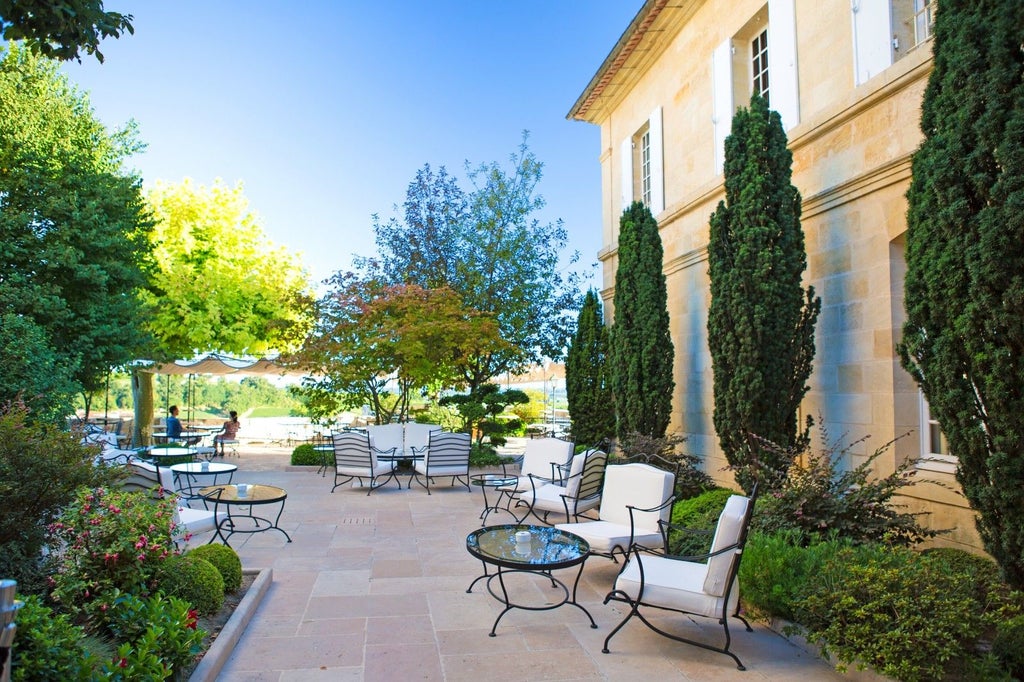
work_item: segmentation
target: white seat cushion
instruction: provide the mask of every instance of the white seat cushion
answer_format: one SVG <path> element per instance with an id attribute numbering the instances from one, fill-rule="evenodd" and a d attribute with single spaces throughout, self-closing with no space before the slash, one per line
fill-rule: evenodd
<path id="1" fill-rule="evenodd" d="M 375 462 L 375 466 L 371 467 L 353 467 L 341 466 L 335 467 L 339 475 L 345 476 L 369 478 L 382 476 L 394 471 L 397 466 L 397 462 L 389 460 Z"/>
<path id="2" fill-rule="evenodd" d="M 675 609 L 712 618 L 722 617 L 723 597 L 708 594 L 703 589 L 709 565 L 699 563 L 680 561 L 658 556 L 644 555 L 642 560 L 644 572 L 644 591 L 642 603 Z M 615 581 L 615 588 L 626 593 L 635 600 L 639 597 L 640 575 L 637 559 L 633 555 Z M 739 588 L 737 579 L 729 597 L 728 611 L 733 613 L 738 602 Z"/>
<path id="3" fill-rule="evenodd" d="M 628 549 L 630 538 L 630 526 L 606 521 L 588 521 L 582 522 L 556 524 L 557 529 L 569 532 L 584 538 L 590 545 L 593 551 L 607 553 L 616 547 L 624 551 Z M 644 547 L 660 548 L 662 544 L 662 538 L 658 530 L 650 533 L 638 534 L 634 537 L 634 541 Z"/>
<path id="4" fill-rule="evenodd" d="M 224 512 L 218 512 L 215 517 L 214 512 L 203 509 L 194 509 L 183 506 L 177 506 L 175 512 L 175 522 L 178 527 L 193 535 L 215 530 L 218 521 L 223 521 L 228 515 Z"/>
<path id="5" fill-rule="evenodd" d="M 568 494 L 567 487 L 550 484 L 546 484 L 538 487 L 535 491 L 531 490 L 525 491 L 519 495 L 519 499 L 530 506 L 535 511 L 560 512 L 565 513 L 565 505 L 562 495 Z M 597 507 L 600 502 L 600 497 L 578 501 L 575 508 L 575 513 L 580 513 Z M 570 504 L 570 513 L 573 508 Z M 626 533 L 628 539 L 628 526 Z"/>
<path id="6" fill-rule="evenodd" d="M 429 471 L 430 476 L 465 476 L 467 472 L 467 466 L 431 466 Z M 417 460 L 414 466 L 416 472 L 421 475 L 427 475 L 427 468 L 425 462 Z"/>

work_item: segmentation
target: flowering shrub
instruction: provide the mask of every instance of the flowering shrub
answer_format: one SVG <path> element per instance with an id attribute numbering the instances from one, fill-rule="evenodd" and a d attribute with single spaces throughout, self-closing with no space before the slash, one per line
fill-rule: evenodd
<path id="1" fill-rule="evenodd" d="M 909 460 L 897 466 L 891 474 L 880 478 L 874 477 L 874 462 L 889 449 L 892 441 L 883 445 L 853 468 L 843 468 L 843 462 L 849 458 L 853 447 L 866 439 L 861 439 L 844 447 L 839 440 L 831 441 L 826 428 L 820 427 L 820 450 L 808 445 L 804 451 L 787 451 L 786 456 L 792 463 L 781 480 L 762 481 L 771 492 L 760 495 L 752 522 L 753 529 L 769 533 L 792 528 L 802 534 L 804 546 L 815 539 L 826 538 L 832 531 L 855 543 L 882 541 L 895 545 L 910 546 L 935 536 L 938 532 L 924 527 L 918 522 L 918 515 L 901 510 L 891 499 L 904 488 L 913 485 L 914 462 Z M 766 450 L 781 450 L 777 445 L 761 440 L 761 447 Z"/>
<path id="2" fill-rule="evenodd" d="M 56 522 L 50 525 L 51 535 L 58 547 L 57 571 L 53 578 L 53 597 L 65 607 L 73 611 L 114 590 L 145 596 L 152 592 L 154 577 L 163 561 L 178 553 L 172 539 L 174 506 L 173 499 L 153 499 L 142 493 L 97 489 L 82 489 Z"/>
<path id="3" fill-rule="evenodd" d="M 104 666 L 104 673 L 114 679 L 164 679 L 185 666 L 199 653 L 203 639 L 207 633 L 197 627 L 198 614 L 186 601 L 158 594 L 144 599 L 133 595 L 116 593 L 105 611 L 102 626 L 116 641 L 123 642 L 112 660 Z"/>

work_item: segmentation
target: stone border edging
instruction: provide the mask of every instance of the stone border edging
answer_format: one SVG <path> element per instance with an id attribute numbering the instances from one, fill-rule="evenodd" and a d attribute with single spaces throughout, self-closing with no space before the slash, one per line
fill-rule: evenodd
<path id="1" fill-rule="evenodd" d="M 272 568 L 264 569 L 245 569 L 242 574 L 257 574 L 256 578 L 215 640 L 189 678 L 189 682 L 213 682 L 217 677 L 272 583 Z"/>

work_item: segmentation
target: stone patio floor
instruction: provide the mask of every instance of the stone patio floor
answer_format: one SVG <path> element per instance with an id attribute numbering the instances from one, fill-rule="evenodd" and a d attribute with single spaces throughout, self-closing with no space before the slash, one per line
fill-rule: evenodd
<path id="1" fill-rule="evenodd" d="M 590 557 L 585 566 L 577 597 L 600 626 L 592 630 L 584 614 L 571 606 L 540 612 L 513 610 L 504 616 L 494 638 L 487 636 L 502 607 L 479 582 L 470 595 L 465 590 L 483 568 L 465 549 L 465 535 L 480 526 L 481 490 L 439 486 L 429 496 L 421 487 L 399 491 L 392 483 L 370 495 L 344 485 L 331 494 L 332 476 L 322 477 L 308 467 L 289 467 L 290 448 L 249 445 L 227 461 L 240 465 L 233 482 L 273 484 L 289 491 L 281 523 L 294 542 L 275 532 L 230 538 L 247 569 L 272 567 L 274 581 L 217 679 L 232 682 L 322 680 L 451 680 L 816 680 L 845 679 L 828 665 L 758 622 L 750 634 L 737 622 L 733 630 L 733 649 L 749 670 L 738 671 L 730 657 L 667 640 L 633 620 L 612 641 L 610 654 L 600 653 L 605 637 L 623 617 L 620 604 L 602 605 L 619 567 L 603 557 Z M 676 617 L 661 619 L 683 632 L 719 644 L 722 630 L 714 621 Z M 551 584 L 539 579 L 523 581 L 517 588 L 534 603 L 543 603 Z M 512 523 L 506 515 L 495 514 L 488 523 Z M 570 581 L 575 569 L 563 572 Z M 209 535 L 192 540 L 205 543 Z"/>

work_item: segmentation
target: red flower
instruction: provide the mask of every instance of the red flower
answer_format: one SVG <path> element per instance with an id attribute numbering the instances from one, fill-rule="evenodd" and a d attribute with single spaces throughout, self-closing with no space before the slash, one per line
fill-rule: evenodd
<path id="1" fill-rule="evenodd" d="M 186 627 L 193 630 L 197 628 L 198 615 L 198 611 L 195 609 L 190 609 L 188 612 L 188 619 L 186 623 Z"/>

